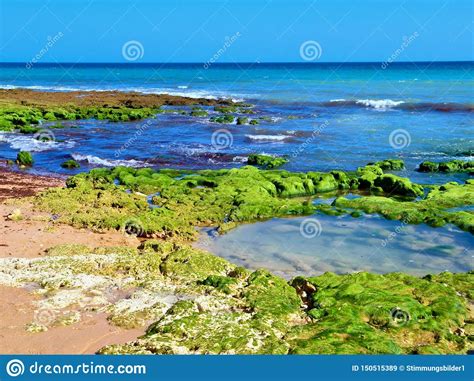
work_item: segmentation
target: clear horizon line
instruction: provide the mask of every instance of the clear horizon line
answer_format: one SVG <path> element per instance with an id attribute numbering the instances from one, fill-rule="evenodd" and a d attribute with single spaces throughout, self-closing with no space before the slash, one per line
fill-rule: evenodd
<path id="1" fill-rule="evenodd" d="M 387 62 L 387 61 L 321 61 L 266 61 L 262 62 L 241 61 L 237 62 L 215 62 L 211 65 L 229 65 L 252 64 L 256 65 L 265 64 L 299 64 L 303 65 L 324 64 L 381 64 Z M 187 64 L 202 65 L 207 63 L 205 62 L 192 61 L 186 62 L 123 62 L 119 61 L 113 62 L 100 61 L 84 62 L 73 62 L 63 61 L 61 62 L 37 62 L 33 65 L 55 65 L 69 64 L 76 65 L 99 64 L 141 65 L 148 65 L 152 64 L 159 65 Z M 433 63 L 474 63 L 474 60 L 422 60 L 418 61 L 399 61 L 391 62 L 390 65 L 402 64 Z M 30 62 L 24 61 L 0 61 L 0 65 L 5 64 L 12 64 L 25 65 Z"/>

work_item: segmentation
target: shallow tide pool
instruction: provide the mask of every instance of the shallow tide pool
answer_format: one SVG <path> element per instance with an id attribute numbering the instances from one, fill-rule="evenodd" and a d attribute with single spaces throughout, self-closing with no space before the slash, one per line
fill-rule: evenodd
<path id="1" fill-rule="evenodd" d="M 468 233 L 451 226 L 440 228 L 433 228 L 426 225 L 406 225 L 399 221 L 390 221 L 377 216 L 370 215 L 359 218 L 347 216 L 336 217 L 323 215 L 316 215 L 308 217 L 281 219 L 272 219 L 264 222 L 242 225 L 224 235 L 218 236 L 212 228 L 203 230 L 199 246 L 248 269 L 265 268 L 288 279 L 297 275 L 317 275 L 329 271 L 341 274 L 360 271 L 368 271 L 377 273 L 402 272 L 418 276 L 445 271 L 460 272 L 468 271 L 474 268 L 474 238 Z"/>

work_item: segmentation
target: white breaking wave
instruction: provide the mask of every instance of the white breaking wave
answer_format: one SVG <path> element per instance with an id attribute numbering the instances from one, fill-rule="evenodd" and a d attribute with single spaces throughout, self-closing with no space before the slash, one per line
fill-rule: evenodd
<path id="1" fill-rule="evenodd" d="M 376 100 L 372 99 L 360 99 L 356 100 L 338 99 L 333 99 L 329 101 L 332 103 L 339 103 L 352 104 L 361 105 L 379 110 L 389 109 L 397 106 L 406 102 L 402 101 L 396 101 L 389 99 Z"/>
<path id="2" fill-rule="evenodd" d="M 32 135 L 21 134 L 9 132 L 0 132 L 0 143 L 8 143 L 11 149 L 24 151 L 37 152 L 59 149 L 71 148 L 76 144 L 73 141 L 61 142 L 51 140 L 47 141 L 41 141 L 37 139 Z"/>
<path id="3" fill-rule="evenodd" d="M 377 109 L 385 109 L 394 107 L 404 103 L 403 101 L 395 101 L 388 99 L 378 100 L 364 99 L 362 100 L 357 100 L 356 103 L 359 104 L 365 105 L 367 107 L 371 107 Z"/>
<path id="4" fill-rule="evenodd" d="M 143 167 L 147 165 L 144 162 L 132 159 L 128 160 L 117 160 L 105 159 L 92 155 L 72 154 L 72 158 L 77 161 L 87 162 L 90 164 L 104 166 L 113 167 L 120 166 L 139 167 Z"/>
<path id="5" fill-rule="evenodd" d="M 233 162 L 246 163 L 248 159 L 246 156 L 237 156 L 233 157 Z"/>
<path id="6" fill-rule="evenodd" d="M 289 136 L 283 135 L 245 135 L 248 139 L 256 141 L 283 141 L 292 137 Z"/>

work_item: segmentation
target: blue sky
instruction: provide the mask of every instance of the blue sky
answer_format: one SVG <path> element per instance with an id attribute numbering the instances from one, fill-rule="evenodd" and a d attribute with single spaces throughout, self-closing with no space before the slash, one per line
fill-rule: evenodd
<path id="1" fill-rule="evenodd" d="M 397 61 L 412 61 L 473 60 L 473 6 L 471 0 L 365 0 L 322 0 L 316 1 L 290 0 L 235 0 L 231 1 L 211 0 L 200 1 L 194 0 L 168 1 L 152 0 L 0 0 L 0 62 L 28 62 L 39 55 L 40 62 L 128 62 L 122 53 L 122 47 L 129 41 L 138 41 L 143 50 L 136 62 L 206 62 L 220 50 L 229 39 L 235 39 L 218 58 L 220 62 L 304 62 L 299 50 L 304 41 L 316 41 L 321 48 L 319 62 L 384 61 L 395 53 Z M 56 36 L 54 44 L 48 47 L 48 39 Z M 400 48 L 409 39 L 408 47 Z"/>

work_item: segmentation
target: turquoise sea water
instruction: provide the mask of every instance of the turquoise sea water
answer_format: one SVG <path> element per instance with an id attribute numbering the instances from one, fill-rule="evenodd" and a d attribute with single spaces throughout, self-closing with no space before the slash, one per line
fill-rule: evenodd
<path id="1" fill-rule="evenodd" d="M 445 160 L 469 156 L 473 153 L 474 63 L 419 64 L 393 64 L 383 71 L 380 64 L 216 64 L 207 69 L 198 64 L 148 65 L 35 65 L 31 70 L 20 64 L 0 64 L 0 88 L 22 87 L 58 91 L 78 89 L 108 89 L 241 99 L 255 104 L 256 117 L 271 116 L 273 121 L 261 121 L 258 126 L 220 125 L 207 120 L 180 115 L 160 115 L 146 124 L 146 131 L 136 139 L 136 132 L 145 122 L 112 123 L 92 121 L 73 122 L 71 126 L 81 125 L 80 129 L 55 130 L 56 143 L 41 145 L 23 135 L 1 134 L 0 139 L 0 157 L 13 158 L 20 148 L 36 151 L 37 170 L 70 173 L 58 167 L 61 162 L 72 155 L 82 161 L 84 171 L 95 165 L 127 163 L 131 165 L 141 165 L 201 168 L 239 166 L 247 154 L 254 152 L 295 156 L 285 168 L 291 170 L 325 170 L 330 168 L 353 169 L 371 160 L 400 156 L 407 161 L 410 176 L 418 176 L 412 171 L 421 160 Z M 226 128 L 232 135 L 232 146 L 221 149 L 213 148 L 211 136 L 219 128 Z M 131 139 L 134 143 L 117 155 L 118 150 Z M 393 132 L 395 140 L 391 145 L 390 136 Z"/>
<path id="2" fill-rule="evenodd" d="M 474 151 L 474 63 L 395 63 L 384 69 L 377 64 L 215 64 L 207 69 L 198 64 L 142 65 L 109 65 L 99 64 L 77 65 L 36 65 L 29 69 L 21 64 L 0 64 L 0 88 L 26 87 L 32 89 L 53 91 L 90 90 L 115 90 L 178 94 L 193 97 L 225 97 L 252 103 L 256 114 L 251 118 L 262 118 L 259 125 L 214 124 L 207 118 L 199 118 L 178 114 L 160 114 L 154 119 L 136 122 L 113 123 L 93 120 L 66 122 L 67 128 L 54 130 L 55 142 L 40 143 L 31 136 L 11 133 L 0 133 L 0 158 L 14 159 L 19 150 L 32 150 L 35 160 L 34 172 L 70 174 L 100 166 L 122 165 L 182 168 L 212 168 L 237 167 L 245 164 L 246 156 L 251 153 L 264 153 L 289 156 L 291 161 L 282 168 L 293 171 L 342 169 L 353 170 L 372 161 L 393 157 L 404 159 L 408 168 L 400 174 L 420 183 L 444 183 L 451 180 L 464 181 L 468 174 L 422 174 L 415 171 L 417 165 L 424 160 L 471 159 Z M 324 238 L 318 242 L 302 240 L 288 232 L 285 240 L 299 242 L 287 252 L 308 271 L 315 272 L 318 266 L 340 272 L 364 269 L 381 272 L 397 269 L 375 256 L 358 255 L 369 248 L 368 239 L 373 231 L 390 233 L 393 223 L 373 218 L 363 231 L 360 224 L 368 219 L 351 220 L 356 224 L 352 229 L 338 227 L 336 218 L 329 218 Z M 409 271 L 410 266 L 416 274 L 441 270 L 463 271 L 472 266 L 472 235 L 448 228 L 434 229 L 423 226 L 409 228 L 405 238 L 382 252 L 391 254 L 400 270 Z M 320 257 L 342 231 L 349 235 L 367 234 L 367 242 L 363 239 L 352 243 L 357 260 L 342 259 L 335 265 L 325 256 Z M 296 224 L 285 220 L 273 220 L 266 223 L 242 227 L 210 245 L 219 254 L 229 240 L 256 236 L 259 230 L 276 225 Z M 273 270 L 292 273 L 296 267 L 280 268 L 281 263 L 272 253 L 282 251 L 283 245 L 269 233 L 263 239 L 272 241 L 271 249 L 246 253 Z M 82 168 L 73 171 L 60 168 L 60 164 L 71 157 L 79 161 Z M 433 246 L 420 257 L 418 244 L 420 240 L 432 241 Z M 226 142 L 224 146 L 216 145 L 212 138 L 220 129 Z M 418 267 L 410 261 L 415 255 L 422 259 Z M 443 251 L 452 253 L 447 260 L 438 258 Z M 344 246 L 344 253 L 350 253 L 351 246 Z M 431 260 L 430 252 L 436 252 L 436 259 Z"/>

